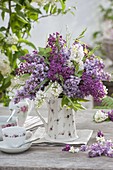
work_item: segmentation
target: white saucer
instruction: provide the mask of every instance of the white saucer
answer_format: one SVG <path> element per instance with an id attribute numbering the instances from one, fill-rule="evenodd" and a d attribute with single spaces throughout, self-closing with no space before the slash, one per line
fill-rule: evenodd
<path id="1" fill-rule="evenodd" d="M 65 142 L 69 142 L 74 141 L 79 138 L 77 134 L 76 137 L 68 139 L 64 138 L 65 139 L 53 139 L 51 138 L 47 135 L 45 135 L 44 139 L 47 141 L 53 142 L 58 143 L 56 142 L 60 143 Z"/>
<path id="2" fill-rule="evenodd" d="M 21 147 L 17 148 L 11 148 L 6 145 L 4 141 L 1 141 L 0 144 L 0 151 L 7 153 L 19 153 L 23 152 L 27 150 L 31 147 L 31 143 L 26 144 Z"/>

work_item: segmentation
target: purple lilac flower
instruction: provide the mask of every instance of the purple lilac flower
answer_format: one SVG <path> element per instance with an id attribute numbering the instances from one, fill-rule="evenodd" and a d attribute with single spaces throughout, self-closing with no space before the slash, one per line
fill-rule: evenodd
<path id="1" fill-rule="evenodd" d="M 105 135 L 101 132 L 103 131 L 98 131 L 97 133 L 97 137 L 103 137 Z"/>
<path id="2" fill-rule="evenodd" d="M 66 65 L 66 61 L 65 58 L 62 57 L 62 55 L 54 55 L 50 60 L 50 64 L 48 74 L 48 78 L 52 80 L 53 81 L 60 81 L 61 76 L 64 80 L 65 80 L 71 76 L 69 75 L 73 75 L 74 73 L 74 69 L 73 67 L 71 68 Z"/>
<path id="3" fill-rule="evenodd" d="M 106 114 L 108 114 L 108 118 L 112 121 L 113 121 L 113 110 L 110 111 Z"/>
<path id="4" fill-rule="evenodd" d="M 77 98 L 77 97 L 82 98 L 83 96 L 79 88 L 79 84 L 81 80 L 81 78 L 73 76 L 69 76 L 71 77 L 64 82 L 63 90 L 64 94 L 68 96 L 68 97 Z"/>
<path id="5" fill-rule="evenodd" d="M 51 47 L 52 49 L 52 53 L 54 53 L 54 54 L 58 52 L 60 48 L 61 49 L 64 45 L 65 43 L 66 45 L 66 42 L 58 32 L 54 33 L 52 34 L 54 35 L 50 34 L 49 36 L 47 44 L 47 47 Z"/>
<path id="6" fill-rule="evenodd" d="M 102 98 L 106 95 L 103 84 L 100 80 L 96 79 L 95 79 L 90 76 L 85 72 L 84 72 L 81 79 L 82 81 L 81 85 L 80 86 L 81 93 L 82 93 L 84 97 L 87 96 L 91 95 L 93 96 L 95 101 L 100 102 Z"/>
<path id="7" fill-rule="evenodd" d="M 68 60 L 71 54 L 71 50 L 69 48 L 65 47 L 63 47 L 60 51 L 60 53 L 64 59 L 65 58 L 67 60 Z"/>
<path id="8" fill-rule="evenodd" d="M 27 63 L 32 66 L 33 64 L 34 68 L 32 71 L 32 73 L 29 78 L 25 83 L 24 87 L 22 89 L 18 90 L 16 96 L 14 100 L 16 104 L 17 103 L 22 99 L 27 98 L 31 99 L 35 99 L 36 95 L 36 92 L 40 89 L 42 90 L 43 89 L 45 84 L 40 85 L 47 77 L 47 73 L 48 69 L 47 65 L 44 62 L 44 61 L 43 57 L 39 57 L 35 52 L 33 56 L 32 54 L 29 62 L 29 57 L 26 62 Z M 20 70 L 20 71 L 18 69 L 18 74 L 20 73 L 21 69 Z M 29 56 L 25 56 L 25 58 L 27 57 Z M 32 57 L 32 61 L 31 59 Z M 23 69 L 24 71 L 24 68 Z"/>
<path id="9" fill-rule="evenodd" d="M 69 151 L 71 147 L 69 144 L 65 144 L 67 145 L 61 150 L 64 151 Z"/>
<path id="10" fill-rule="evenodd" d="M 95 79 L 102 80 L 100 81 L 104 80 L 103 81 L 109 80 L 110 76 L 109 74 L 104 72 L 103 70 L 105 66 L 102 60 L 97 59 L 99 58 L 93 57 L 89 57 L 91 58 L 87 58 L 84 65 L 85 69 L 87 75 Z"/>
<path id="11" fill-rule="evenodd" d="M 68 96 L 69 97 L 76 98 L 77 97 L 81 97 L 82 95 L 81 91 L 80 93 L 79 85 L 81 78 L 73 76 L 69 76 L 71 77 L 65 81 L 63 86 L 63 90 L 64 94 Z"/>
<path id="12" fill-rule="evenodd" d="M 88 145 L 81 145 L 80 150 L 81 151 L 83 152 L 88 150 L 89 146 L 88 148 Z"/>
<path id="13" fill-rule="evenodd" d="M 104 148 L 103 144 L 99 143 L 95 143 L 91 145 L 88 153 L 89 157 L 94 157 L 103 155 L 104 153 L 105 148 Z"/>

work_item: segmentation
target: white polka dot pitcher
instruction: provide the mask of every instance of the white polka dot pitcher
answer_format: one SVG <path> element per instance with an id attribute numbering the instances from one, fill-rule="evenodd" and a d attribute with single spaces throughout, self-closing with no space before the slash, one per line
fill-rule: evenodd
<path id="1" fill-rule="evenodd" d="M 72 141 L 78 138 L 76 129 L 75 116 L 75 112 L 71 109 L 66 109 L 66 107 L 60 108 L 61 99 L 52 99 L 54 98 L 47 100 L 48 112 L 48 121 L 47 123 L 43 117 L 42 117 L 41 113 L 38 112 L 40 111 L 37 111 L 38 115 L 44 124 L 45 128 L 46 134 L 45 138 L 48 140 L 53 141 Z"/>

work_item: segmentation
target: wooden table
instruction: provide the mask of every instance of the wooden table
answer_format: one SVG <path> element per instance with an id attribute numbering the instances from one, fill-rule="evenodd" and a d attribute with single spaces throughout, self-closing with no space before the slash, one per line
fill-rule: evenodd
<path id="1" fill-rule="evenodd" d="M 32 147 L 27 151 L 23 153 L 17 154 L 5 154 L 7 153 L 0 152 L 0 170 L 113 170 L 113 158 L 105 157 L 106 156 L 101 157 L 89 158 L 87 152 L 80 152 L 72 154 L 68 152 L 64 152 L 63 153 L 61 145 L 60 147 L 46 146 L 48 145 L 44 146 L 34 146 Z M 109 122 L 97 123 L 93 122 L 93 114 L 97 111 L 95 110 L 87 110 L 80 112 L 76 113 L 77 130 L 78 129 L 93 129 L 94 131 L 92 136 L 88 144 L 95 142 L 95 137 L 98 130 L 102 130 L 105 135 L 106 138 L 111 139 L 113 140 L 113 122 Z"/>

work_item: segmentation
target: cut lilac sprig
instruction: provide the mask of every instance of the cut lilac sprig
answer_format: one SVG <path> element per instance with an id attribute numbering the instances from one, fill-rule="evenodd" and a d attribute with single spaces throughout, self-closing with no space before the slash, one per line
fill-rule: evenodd
<path id="1" fill-rule="evenodd" d="M 75 148 L 74 146 L 67 145 L 61 150 L 64 151 L 65 151 L 73 153 L 81 151 L 82 152 L 86 152 L 87 150 L 88 154 L 88 157 L 92 158 L 95 157 L 106 156 L 112 158 L 113 158 L 113 142 L 110 140 L 106 140 L 104 137 L 104 135 L 102 131 L 98 131 L 97 134 L 96 138 L 96 142 L 91 145 L 87 146 L 89 145 L 81 145 L 80 150 L 79 148 Z"/>

